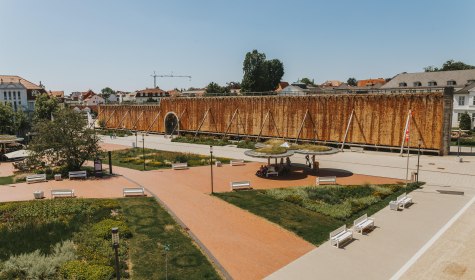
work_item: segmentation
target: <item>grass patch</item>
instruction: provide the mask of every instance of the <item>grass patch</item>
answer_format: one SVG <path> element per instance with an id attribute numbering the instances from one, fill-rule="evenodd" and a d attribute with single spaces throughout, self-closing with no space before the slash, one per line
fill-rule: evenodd
<path id="1" fill-rule="evenodd" d="M 145 157 L 146 169 L 151 170 L 167 168 L 171 168 L 172 163 L 181 162 L 187 162 L 189 166 L 202 166 L 210 164 L 210 157 L 191 153 L 170 152 L 151 149 L 144 149 Z M 133 148 L 124 150 L 112 151 L 112 164 L 118 166 L 139 170 L 143 170 L 144 156 L 141 148 Z M 229 163 L 230 159 L 218 157 L 213 159 L 213 163 L 217 160 L 223 163 Z M 103 153 L 104 163 L 107 159 L 107 154 Z"/>
<path id="2" fill-rule="evenodd" d="M 129 243 L 130 253 L 130 257 L 133 264 L 133 279 L 165 279 L 165 256 L 164 246 L 169 245 L 168 258 L 168 279 L 221 279 L 218 275 L 211 264 L 182 229 L 165 210 L 160 207 L 153 198 L 130 198 L 120 200 L 120 204 L 127 219 L 126 221 L 133 235 Z"/>
<path id="3" fill-rule="evenodd" d="M 164 258 L 161 244 L 170 244 L 169 261 L 169 279 L 187 279 L 190 274 L 200 279 L 219 279 L 218 275 L 206 258 L 174 221 L 165 210 L 160 207 L 153 198 L 133 198 L 131 199 L 65 199 L 0 203 L 0 279 L 82 279 L 101 280 L 114 278 L 114 255 L 111 246 L 111 227 L 119 227 L 120 239 L 119 256 L 122 279 L 129 279 L 132 273 L 134 279 L 165 279 Z"/>
<path id="4" fill-rule="evenodd" d="M 12 176 L 0 177 L 0 185 L 6 185 L 15 183 L 15 180 L 13 174 Z"/>
<path id="5" fill-rule="evenodd" d="M 402 185 L 384 185 L 374 186 L 370 185 L 352 186 L 304 187 L 287 189 L 259 190 L 241 192 L 219 193 L 214 195 L 228 202 L 265 218 L 295 233 L 315 245 L 319 245 L 326 241 L 330 232 L 343 224 L 352 226 L 353 220 L 366 213 L 372 215 L 388 205 L 389 201 L 393 200 L 402 193 L 416 189 L 421 185 L 410 184 L 406 190 Z"/>
<path id="6" fill-rule="evenodd" d="M 255 150 L 256 152 L 268 154 L 281 154 L 286 152 L 288 150 L 284 147 L 276 146 L 264 146 L 266 147 L 259 148 Z"/>
<path id="7" fill-rule="evenodd" d="M 236 144 L 238 148 L 255 149 L 255 142 L 247 139 L 236 142 L 235 141 L 231 141 L 227 138 L 219 138 L 208 136 L 199 136 L 195 137 L 191 135 L 180 136 L 176 137 L 171 140 L 173 142 L 187 143 L 220 146 L 232 145 Z"/>

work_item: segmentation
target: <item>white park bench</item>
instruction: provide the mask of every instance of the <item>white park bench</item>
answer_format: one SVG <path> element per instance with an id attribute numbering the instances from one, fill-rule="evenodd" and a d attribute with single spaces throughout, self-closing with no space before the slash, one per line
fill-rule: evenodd
<path id="1" fill-rule="evenodd" d="M 46 174 L 36 174 L 32 175 L 28 175 L 26 178 L 26 182 L 29 183 L 41 182 L 45 182 L 47 181 L 46 176 Z"/>
<path id="2" fill-rule="evenodd" d="M 123 194 L 124 198 L 125 196 L 136 195 L 145 196 L 144 188 L 124 188 L 123 190 Z"/>
<path id="3" fill-rule="evenodd" d="M 346 241 L 351 240 L 353 239 L 353 235 L 352 231 L 346 228 L 346 225 L 344 225 L 339 228 L 335 230 L 330 233 L 330 239 L 331 245 L 336 247 L 339 248 L 341 243 L 342 244 Z"/>
<path id="4" fill-rule="evenodd" d="M 87 172 L 85 171 L 71 171 L 68 173 L 69 179 L 78 178 L 85 178 L 83 179 L 87 178 Z"/>
<path id="5" fill-rule="evenodd" d="M 351 153 L 352 152 L 357 152 L 364 153 L 364 147 L 352 146 L 350 148 Z"/>
<path id="6" fill-rule="evenodd" d="M 390 207 L 391 210 L 395 210 L 402 209 L 406 208 L 407 205 L 412 204 L 412 197 L 409 196 L 405 193 L 404 193 L 397 197 L 396 201 L 392 201 L 389 203 Z"/>
<path id="7" fill-rule="evenodd" d="M 243 159 L 233 159 L 231 160 L 230 161 L 230 165 L 233 166 L 243 165 L 245 164 Z"/>
<path id="8" fill-rule="evenodd" d="M 231 190 L 238 190 L 251 189 L 251 186 L 250 181 L 237 181 L 235 182 L 230 182 Z"/>
<path id="9" fill-rule="evenodd" d="M 52 198 L 61 197 L 74 197 L 75 195 L 74 193 L 74 189 L 57 189 L 55 190 L 51 190 L 51 196 Z"/>
<path id="10" fill-rule="evenodd" d="M 365 229 L 370 229 L 374 227 L 374 218 L 370 217 L 368 219 L 367 214 L 364 214 L 364 215 L 355 220 L 354 221 L 353 229 L 358 233 L 364 234 L 363 233 Z"/>
<path id="11" fill-rule="evenodd" d="M 266 177 L 268 177 L 272 175 L 278 176 L 279 174 L 276 170 L 274 166 L 269 166 L 269 167 L 266 173 Z"/>
<path id="12" fill-rule="evenodd" d="M 183 162 L 185 163 L 172 163 L 172 169 L 177 170 L 181 170 L 188 169 L 188 167 L 187 162 Z"/>
<path id="13" fill-rule="evenodd" d="M 330 176 L 326 177 L 317 177 L 316 179 L 316 183 L 317 185 L 321 185 L 336 184 L 336 176 Z"/>

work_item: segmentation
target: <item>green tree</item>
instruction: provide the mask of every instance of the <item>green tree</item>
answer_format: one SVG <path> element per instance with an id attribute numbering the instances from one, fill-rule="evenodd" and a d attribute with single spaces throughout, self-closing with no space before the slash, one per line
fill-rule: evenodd
<path id="1" fill-rule="evenodd" d="M 453 59 L 447 61 L 443 64 L 441 68 L 436 67 L 432 66 L 425 67 L 424 70 L 426 72 L 430 72 L 447 71 L 460 70 L 475 69 L 475 66 L 467 64 L 463 62 L 459 61 L 454 61 Z"/>
<path id="2" fill-rule="evenodd" d="M 80 113 L 77 113 L 71 109 L 66 108 L 57 111 L 54 120 L 47 120 L 36 123 L 33 129 L 37 134 L 33 139 L 29 147 L 33 152 L 31 157 L 32 162 L 37 162 L 47 161 L 52 163 L 57 166 L 64 166 L 69 170 L 79 170 L 85 161 L 92 158 L 100 153 L 99 140 L 95 135 L 94 130 L 87 127 L 87 122 Z"/>
<path id="3" fill-rule="evenodd" d="M 244 74 L 240 89 L 244 92 L 258 92 L 273 91 L 277 86 L 284 74 L 284 67 L 282 62 L 277 59 L 270 60 L 266 60 L 266 56 L 264 53 L 260 53 L 256 50 L 251 51 L 246 54 L 243 64 L 243 70 Z"/>
<path id="4" fill-rule="evenodd" d="M 31 128 L 31 124 L 30 119 L 27 115 L 26 113 L 21 110 L 19 110 L 15 113 L 14 120 L 14 125 L 18 135 L 23 135 Z"/>
<path id="5" fill-rule="evenodd" d="M 466 112 L 461 115 L 459 124 L 459 128 L 463 130 L 471 130 L 472 126 L 471 122 L 471 118 L 470 115 Z"/>
<path id="6" fill-rule="evenodd" d="M 50 120 L 52 115 L 59 109 L 58 101 L 55 97 L 51 97 L 46 94 L 41 94 L 36 97 L 35 108 L 34 119 L 35 117 L 35 122 L 37 121 L 46 120 Z"/>
<path id="7" fill-rule="evenodd" d="M 0 134 L 14 134 L 16 130 L 15 119 L 15 113 L 13 109 L 10 104 L 4 104 L 0 101 Z"/>
<path id="8" fill-rule="evenodd" d="M 305 77 L 305 78 L 300 79 L 301 84 L 302 83 L 305 83 L 307 85 L 315 86 L 314 79 L 310 80 L 310 79 Z"/>
<path id="9" fill-rule="evenodd" d="M 348 85 L 353 86 L 357 86 L 357 82 L 356 78 L 352 77 L 350 77 L 349 79 L 348 77 L 347 83 Z"/>
<path id="10" fill-rule="evenodd" d="M 229 92 L 229 88 L 227 87 L 223 87 L 218 84 L 214 82 L 212 82 L 207 85 L 206 90 L 207 94 L 214 93 L 225 93 Z"/>
<path id="11" fill-rule="evenodd" d="M 109 87 L 106 87 L 101 90 L 102 96 L 105 100 L 105 103 L 107 103 L 109 97 L 113 94 L 115 94 L 115 91 L 113 90 Z"/>

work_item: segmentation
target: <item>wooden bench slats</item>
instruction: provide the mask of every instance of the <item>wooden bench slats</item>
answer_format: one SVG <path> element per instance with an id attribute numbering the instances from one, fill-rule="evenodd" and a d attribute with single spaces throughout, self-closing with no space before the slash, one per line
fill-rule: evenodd
<path id="1" fill-rule="evenodd" d="M 230 182 L 231 191 L 232 190 L 236 190 L 251 189 L 251 186 L 250 181 L 239 181 L 235 182 Z"/>
<path id="2" fill-rule="evenodd" d="M 172 163 L 172 169 L 177 170 L 189 169 L 188 168 L 187 162 L 183 163 Z"/>
<path id="3" fill-rule="evenodd" d="M 230 161 L 230 165 L 232 166 L 245 165 L 245 163 L 243 159 L 233 159 L 231 160 Z"/>
<path id="4" fill-rule="evenodd" d="M 140 195 L 145 196 L 145 192 L 144 188 L 124 188 L 123 191 L 123 195 L 124 197 L 128 195 Z"/>
<path id="5" fill-rule="evenodd" d="M 327 177 L 317 177 L 316 182 L 317 185 L 334 184 L 336 184 L 336 176 L 329 176 Z"/>
<path id="6" fill-rule="evenodd" d="M 87 178 L 87 172 L 85 171 L 71 171 L 68 173 L 69 179 L 76 178 Z"/>
<path id="7" fill-rule="evenodd" d="M 51 190 L 51 196 L 52 198 L 61 197 L 74 197 L 75 195 L 74 193 L 74 189 L 57 189 L 55 190 Z"/>
<path id="8" fill-rule="evenodd" d="M 26 182 L 29 183 L 39 182 L 43 182 L 47 181 L 46 176 L 46 174 L 37 174 L 33 175 L 28 175 L 26 178 Z"/>

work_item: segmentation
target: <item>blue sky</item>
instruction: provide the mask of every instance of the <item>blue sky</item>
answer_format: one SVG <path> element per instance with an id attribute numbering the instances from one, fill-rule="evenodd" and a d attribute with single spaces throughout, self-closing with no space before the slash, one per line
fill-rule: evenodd
<path id="1" fill-rule="evenodd" d="M 0 74 L 19 75 L 35 83 L 42 81 L 50 90 L 81 91 L 89 89 L 98 90 L 109 85 L 113 89 L 130 91 L 154 86 L 150 74 L 155 70 L 160 74 L 192 75 L 191 81 L 185 78 L 157 78 L 157 85 L 166 90 L 174 88 L 203 87 L 212 81 L 222 84 L 242 80 L 242 63 L 246 52 L 256 49 L 266 54 L 269 59 L 278 58 L 284 63 L 285 73 L 283 80 L 291 82 L 303 77 L 314 78 L 316 82 L 334 79 L 345 81 L 350 77 L 361 79 L 393 76 L 401 72 L 418 72 L 428 65 L 439 66 L 448 59 L 460 60 L 475 66 L 475 41 L 473 12 L 475 8 L 475 1 L 418 1 L 412 0 L 384 1 L 380 0 L 344 1 L 292 1 L 250 0 L 236 1 L 200 0 L 138 1 L 86 0 L 76 1 L 54 0 L 33 1 L 21 0 L 0 0 Z"/>

